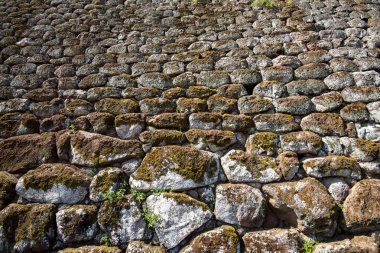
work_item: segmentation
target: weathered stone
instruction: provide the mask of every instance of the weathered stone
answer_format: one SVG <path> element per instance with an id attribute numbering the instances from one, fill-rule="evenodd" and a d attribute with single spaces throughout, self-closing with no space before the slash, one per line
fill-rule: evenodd
<path id="1" fill-rule="evenodd" d="M 127 195 L 122 198 L 114 200 L 107 200 L 103 202 L 99 210 L 98 217 L 98 222 L 101 229 L 108 234 L 109 238 L 111 242 L 117 245 L 126 245 L 128 241 L 133 240 L 145 240 L 149 238 L 151 234 L 151 232 L 148 228 L 145 220 L 142 215 L 138 204 L 135 200 L 132 195 Z"/>
<path id="2" fill-rule="evenodd" d="M 105 75 L 101 74 L 91 74 L 93 75 L 89 75 L 83 78 L 78 85 L 78 87 L 82 89 L 86 89 L 96 87 L 105 86 L 107 82 L 107 78 Z"/>
<path id="3" fill-rule="evenodd" d="M 4 171 L 0 171 L 0 210 L 4 208 L 11 201 L 12 201 L 16 194 L 15 187 L 17 182 L 17 178 L 9 173 Z"/>
<path id="4" fill-rule="evenodd" d="M 342 252 L 352 253 L 357 252 L 363 252 L 376 253 L 379 251 L 378 246 L 375 241 L 373 237 L 365 236 L 356 236 L 351 239 L 345 239 L 340 241 L 336 241 L 324 243 L 320 243 L 316 245 L 314 251 L 313 249 L 313 253 L 324 253 L 329 252 L 333 253 Z"/>
<path id="5" fill-rule="evenodd" d="M 154 115 L 164 113 L 175 112 L 176 110 L 176 104 L 172 101 L 168 99 L 162 98 L 147 98 L 140 101 L 139 104 L 141 112 L 146 114 L 149 115 Z"/>
<path id="6" fill-rule="evenodd" d="M 327 89 L 327 87 L 323 81 L 315 79 L 307 79 L 305 80 L 299 80 L 293 81 L 287 84 L 286 83 L 286 88 L 289 95 L 293 96 L 296 95 L 318 95 L 320 94 Z"/>
<path id="7" fill-rule="evenodd" d="M 19 204 L 11 204 L 0 212 L 0 242 L 0 252 L 33 252 L 50 251 L 54 242 L 55 230 L 55 222 L 54 218 L 56 210 L 55 206 L 52 204 L 29 204 L 25 205 Z"/>
<path id="8" fill-rule="evenodd" d="M 0 112 L 1 114 L 5 113 L 16 112 L 23 112 L 28 110 L 29 108 L 30 102 L 28 99 L 14 98 L 1 102 L 0 103 Z"/>
<path id="9" fill-rule="evenodd" d="M 228 113 L 233 113 L 237 112 L 237 108 L 236 104 L 237 100 L 235 99 L 226 98 L 223 96 L 218 94 L 214 94 L 216 95 L 212 95 L 207 101 L 207 105 L 210 112 L 223 114 Z"/>
<path id="10" fill-rule="evenodd" d="M 253 130 L 254 126 L 253 121 L 251 117 L 246 115 L 223 114 L 223 119 L 222 126 L 223 130 L 228 131 L 245 132 L 249 132 Z"/>
<path id="11" fill-rule="evenodd" d="M 37 118 L 37 117 L 32 114 L 7 113 L 0 116 L 0 138 L 8 138 L 13 136 L 20 135 L 38 133 L 39 131 L 39 122 Z"/>
<path id="12" fill-rule="evenodd" d="M 127 74 L 120 74 L 122 75 L 113 76 L 110 78 L 107 84 L 107 86 L 115 87 L 119 88 L 136 87 L 137 85 L 136 80 L 131 76 Z"/>
<path id="13" fill-rule="evenodd" d="M 295 120 L 293 116 L 288 114 L 274 113 L 276 114 L 262 114 L 256 115 L 253 119 L 255 123 L 256 128 L 260 131 L 264 131 L 280 133 L 288 132 L 297 130 L 300 128 L 299 124 L 295 122 Z"/>
<path id="14" fill-rule="evenodd" d="M 217 89 L 217 93 L 227 98 L 231 98 L 236 99 L 240 98 L 240 97 L 248 95 L 247 91 L 242 84 L 228 84 L 226 85 L 221 86 Z"/>
<path id="15" fill-rule="evenodd" d="M 276 161 L 278 168 L 280 169 L 285 180 L 291 180 L 295 176 L 298 171 L 300 167 L 300 164 L 298 159 L 297 154 L 291 151 L 285 151 L 277 156 Z"/>
<path id="16" fill-rule="evenodd" d="M 300 67 L 295 70 L 295 77 L 301 79 L 319 79 L 324 78 L 330 74 L 331 73 L 331 69 L 327 64 L 321 63 L 310 63 Z"/>
<path id="17" fill-rule="evenodd" d="M 0 153 L 0 171 L 7 171 L 11 173 L 23 173 L 30 169 L 34 168 L 44 163 L 53 162 L 56 160 L 55 134 L 49 133 L 44 133 L 40 135 L 38 134 L 22 135 L 24 136 L 13 137 L 0 141 L 0 150 L 3 150 Z"/>
<path id="18" fill-rule="evenodd" d="M 279 229 L 274 229 L 262 231 L 258 231 L 246 233 L 243 238 L 245 246 L 245 250 L 247 253 L 264 252 L 299 252 L 301 248 L 300 241 L 300 235 L 296 230 L 292 229 Z"/>
<path id="19" fill-rule="evenodd" d="M 251 95 L 253 96 L 245 96 L 241 98 L 239 98 L 238 103 L 238 109 L 241 114 L 255 114 L 260 113 L 274 109 L 271 101 L 267 99 L 263 98 L 259 98 L 255 96 Z"/>
<path id="20" fill-rule="evenodd" d="M 56 215 L 57 228 L 58 236 L 62 241 L 66 243 L 81 242 L 91 240 L 95 235 L 97 231 L 97 210 L 96 206 L 92 205 L 74 205 L 64 209 L 59 210 Z"/>
<path id="21" fill-rule="evenodd" d="M 271 66 L 273 67 L 268 67 L 261 70 L 262 79 L 265 81 L 278 81 L 283 83 L 287 83 L 293 80 L 293 69 L 289 67 L 285 66 Z"/>
<path id="22" fill-rule="evenodd" d="M 212 213 L 207 205 L 192 198 L 184 194 L 176 193 L 163 193 L 158 195 L 150 195 L 146 201 L 147 209 L 159 218 L 158 219 L 154 226 L 159 240 L 164 246 L 170 249 L 176 246 L 192 232 L 207 222 L 212 217 Z"/>
<path id="23" fill-rule="evenodd" d="M 359 103 L 354 103 L 346 105 L 345 107 L 340 110 L 340 114 L 343 119 L 343 120 L 351 122 L 350 121 L 356 122 L 359 121 L 367 121 L 369 118 L 369 113 L 364 103 L 358 102 Z"/>
<path id="24" fill-rule="evenodd" d="M 168 75 L 156 72 L 151 72 L 153 73 L 147 73 L 140 76 L 137 80 L 138 85 L 142 86 L 143 87 L 150 87 L 157 88 L 161 90 L 167 89 L 172 87 L 172 80 Z"/>
<path id="25" fill-rule="evenodd" d="M 61 250 L 58 251 L 58 253 L 121 253 L 121 251 L 120 249 L 116 247 L 100 246 L 81 246 L 83 247 L 73 248 L 68 248 Z"/>
<path id="26" fill-rule="evenodd" d="M 284 150 L 287 150 L 292 151 L 298 154 L 318 154 L 319 151 L 322 147 L 322 142 L 321 137 L 316 134 L 312 132 L 306 131 L 300 131 L 298 132 L 293 132 L 283 135 L 280 136 L 281 146 Z"/>
<path id="27" fill-rule="evenodd" d="M 373 124 L 371 123 L 367 124 L 362 124 L 359 123 L 355 124 L 355 127 L 359 138 L 373 141 L 378 142 L 380 142 L 380 124 Z"/>
<path id="28" fill-rule="evenodd" d="M 265 199 L 260 190 L 244 184 L 223 184 L 217 186 L 216 191 L 215 210 L 214 210 L 216 218 L 217 219 L 230 224 L 234 224 L 245 227 L 261 227 L 264 221 L 266 212 L 266 204 Z"/>
<path id="29" fill-rule="evenodd" d="M 313 111 L 313 104 L 312 104 L 310 99 L 306 96 L 288 96 L 288 97 L 276 99 L 273 104 L 276 110 L 276 112 L 292 114 L 293 115 L 302 115 L 307 114 Z"/>
<path id="30" fill-rule="evenodd" d="M 189 129 L 185 134 L 188 141 L 196 148 L 201 149 L 209 150 L 213 152 L 223 150 L 235 143 L 237 141 L 235 136 L 233 132 L 229 131 L 215 130 Z"/>
<path id="31" fill-rule="evenodd" d="M 212 113 L 204 112 L 202 113 L 192 113 L 189 117 L 189 127 L 192 128 L 207 130 L 217 129 L 220 128 L 221 122 L 222 120 L 220 115 L 215 113 Z"/>
<path id="32" fill-rule="evenodd" d="M 205 100 L 197 98 L 186 98 L 182 97 L 177 100 L 177 111 L 181 113 L 188 113 L 186 114 L 193 113 L 207 111 L 207 104 Z"/>
<path id="33" fill-rule="evenodd" d="M 216 93 L 216 90 L 205 86 L 190 86 L 186 91 L 186 96 L 189 98 L 207 98 Z"/>
<path id="34" fill-rule="evenodd" d="M 380 87 L 372 86 L 354 86 L 350 87 L 347 87 L 343 89 L 341 93 L 342 97 L 345 102 L 372 102 L 380 100 Z"/>
<path id="35" fill-rule="evenodd" d="M 331 113 L 313 113 L 303 118 L 301 122 L 301 128 L 305 131 L 311 131 L 316 133 L 322 136 L 327 136 L 331 135 L 336 136 L 342 136 L 346 135 L 345 126 L 343 121 L 339 114 Z"/>
<path id="36" fill-rule="evenodd" d="M 134 101 L 130 99 L 121 99 L 105 98 L 95 103 L 95 110 L 99 112 L 107 112 L 116 115 L 121 114 L 138 112 L 139 110 L 138 104 Z"/>
<path id="37" fill-rule="evenodd" d="M 349 156 L 359 161 L 365 162 L 375 160 L 378 156 L 379 152 L 380 144 L 372 141 L 364 140 L 353 138 L 344 137 L 340 139 L 341 144 L 344 146 L 344 151 L 345 155 Z"/>
<path id="38" fill-rule="evenodd" d="M 19 195 L 28 200 L 36 202 L 72 204 L 82 201 L 87 194 L 91 179 L 89 175 L 85 172 L 72 165 L 68 165 L 59 163 L 51 164 L 44 164 L 33 170 L 29 171 L 19 179 L 16 186 L 16 190 Z"/>
<path id="39" fill-rule="evenodd" d="M 380 101 L 375 101 L 377 102 L 373 102 L 366 105 L 368 106 L 366 106 L 368 110 L 370 119 L 377 123 L 380 123 Z"/>
<path id="40" fill-rule="evenodd" d="M 212 88 L 217 88 L 222 85 L 225 84 L 230 83 L 230 78 L 227 72 L 221 71 L 202 71 L 197 78 L 197 85 L 203 85 Z"/>
<path id="41" fill-rule="evenodd" d="M 225 155 L 221 158 L 221 164 L 224 171 L 229 181 L 235 183 L 266 183 L 270 182 L 279 181 L 282 175 L 280 170 L 277 166 L 274 158 L 266 156 L 262 156 L 258 155 L 250 154 L 240 150 L 231 150 Z"/>
<path id="42" fill-rule="evenodd" d="M 355 85 L 354 84 L 354 80 L 352 76 L 348 73 L 344 72 L 335 72 L 324 79 L 324 82 L 329 89 L 332 90 L 341 90 L 347 87 Z"/>
<path id="43" fill-rule="evenodd" d="M 277 154 L 278 138 L 277 134 L 269 132 L 260 132 L 249 136 L 246 141 L 245 146 L 247 153 L 251 154 L 272 156 L 276 154 Z"/>
<path id="44" fill-rule="evenodd" d="M 158 188 L 169 190 L 182 190 L 205 186 L 214 183 L 218 180 L 219 166 L 219 162 L 216 155 L 206 151 L 201 151 L 194 148 L 175 146 L 167 146 L 163 147 L 153 148 L 145 157 L 138 169 L 131 175 L 130 182 L 131 187 L 146 191 Z"/>
<path id="45" fill-rule="evenodd" d="M 304 52 L 298 55 L 299 60 L 304 64 L 314 63 L 319 62 L 328 62 L 332 57 L 330 56 L 326 50 L 314 50 L 316 51 L 312 51 Z"/>
<path id="46" fill-rule="evenodd" d="M 143 114 L 135 113 L 127 113 L 129 114 L 125 114 L 117 115 L 115 118 L 115 126 L 118 137 L 122 139 L 137 138 L 140 133 L 144 130 L 145 126 L 145 117 Z"/>
<path id="47" fill-rule="evenodd" d="M 337 176 L 344 177 L 348 178 L 361 179 L 361 171 L 359 165 L 355 159 L 342 156 L 331 155 L 331 156 L 312 158 L 307 159 L 303 161 L 303 165 L 304 169 L 308 175 L 319 178 L 326 177 L 332 177 Z"/>
<path id="48" fill-rule="evenodd" d="M 223 225 L 223 226 L 217 228 L 201 234 L 194 238 L 189 244 L 189 245 L 182 249 L 179 253 L 193 253 L 197 252 L 201 253 L 216 252 L 224 253 L 233 252 L 238 252 L 239 242 L 238 237 L 235 230 L 232 226 Z"/>
<path id="49" fill-rule="evenodd" d="M 234 70 L 230 75 L 230 76 L 232 83 L 237 83 L 250 86 L 258 83 L 262 80 L 260 72 L 256 70 L 252 69 L 242 69 L 238 70 Z"/>
<path id="50" fill-rule="evenodd" d="M 281 83 L 277 81 L 264 81 L 255 86 L 253 90 L 253 95 L 260 97 L 278 98 L 283 97 L 286 91 L 286 88 L 283 83 Z"/>
<path id="51" fill-rule="evenodd" d="M 293 226 L 297 227 L 301 231 L 306 234 L 312 234 L 328 236 L 333 236 L 336 225 L 335 216 L 336 218 L 334 199 L 329 194 L 324 186 L 318 181 L 312 178 L 306 178 L 298 181 L 279 183 L 275 183 L 264 185 L 262 189 L 264 193 L 268 195 L 269 201 L 270 204 L 279 218 L 284 220 Z"/>
<path id="52" fill-rule="evenodd" d="M 148 125 L 156 128 L 175 129 L 182 131 L 182 130 L 186 130 L 189 128 L 189 124 L 187 115 L 184 113 L 163 113 L 159 115 L 155 115 L 151 117 L 148 117 L 146 121 Z"/>
<path id="53" fill-rule="evenodd" d="M 110 192 L 116 192 L 126 186 L 128 182 L 128 178 L 126 172 L 117 168 L 106 168 L 93 177 L 89 188 L 89 192 L 90 192 L 89 196 L 92 201 L 98 202 L 104 200 L 103 194 Z"/>
<path id="54" fill-rule="evenodd" d="M 159 130 L 154 130 L 146 131 L 142 132 L 139 136 L 140 141 L 145 144 L 144 145 L 144 149 L 149 148 L 155 146 L 178 145 L 181 145 L 186 140 L 185 136 L 182 132 L 175 130 L 161 129 L 157 129 Z"/>
<path id="55" fill-rule="evenodd" d="M 349 193 L 350 188 L 348 184 L 342 178 L 338 178 L 332 177 L 334 178 L 325 178 L 322 182 L 325 186 L 330 194 L 334 199 L 336 203 L 342 203 L 345 199 Z"/>
<path id="56" fill-rule="evenodd" d="M 342 213 L 343 213 L 342 225 L 344 230 L 350 233 L 357 233 L 374 231 L 379 230 L 380 224 L 380 215 L 379 211 L 380 195 L 380 180 L 374 179 L 365 179 L 360 181 L 354 185 L 345 201 L 344 201 Z"/>
<path id="57" fill-rule="evenodd" d="M 141 241 L 130 241 L 128 244 L 128 246 L 125 253 L 163 253 L 165 252 L 165 248 L 162 246 L 154 246 L 150 244 L 145 243 Z"/>
<path id="58" fill-rule="evenodd" d="M 331 91 L 333 92 L 323 93 L 322 95 L 314 97 L 311 100 L 317 112 L 327 112 L 332 111 L 338 108 L 343 104 L 343 100 L 341 95 L 340 93 L 336 91 Z"/>
<path id="59" fill-rule="evenodd" d="M 77 132 L 72 134 L 65 132 L 60 135 L 57 140 L 57 151 L 59 159 L 69 161 L 74 164 L 88 166 L 106 166 L 116 162 L 121 162 L 131 158 L 137 158 L 143 155 L 140 142 L 133 140 L 122 140 L 103 135 L 90 133 L 82 131 Z"/>

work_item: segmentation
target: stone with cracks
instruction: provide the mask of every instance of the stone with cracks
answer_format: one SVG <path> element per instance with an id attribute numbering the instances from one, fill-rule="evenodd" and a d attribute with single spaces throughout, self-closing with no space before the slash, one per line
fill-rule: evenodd
<path id="1" fill-rule="evenodd" d="M 146 201 L 147 209 L 158 218 L 154 226 L 159 242 L 165 246 L 165 247 L 170 249 L 176 246 L 192 232 L 206 223 L 213 215 L 207 205 L 192 198 L 184 194 L 178 193 L 161 193 L 163 194 L 149 196 Z"/>
<path id="2" fill-rule="evenodd" d="M 266 213 L 266 201 L 260 190 L 244 184 L 222 184 L 217 186 L 216 191 L 215 209 L 214 211 L 216 219 L 227 223 L 247 227 L 261 227 L 264 221 Z"/>
<path id="3" fill-rule="evenodd" d="M 154 148 L 146 155 L 138 169 L 130 176 L 130 187 L 146 191 L 157 188 L 169 190 L 183 190 L 200 187 L 215 183 L 218 179 L 219 169 L 219 160 L 217 155 L 207 151 L 202 151 L 191 147 L 171 146 L 167 146 L 163 147 L 158 147 Z"/>
<path id="4" fill-rule="evenodd" d="M 240 150 L 231 150 L 225 155 L 221 159 L 221 164 L 225 174 L 230 182 L 239 183 L 267 183 L 271 182 L 278 181 L 282 178 L 281 170 L 277 167 L 275 159 L 271 157 L 251 154 L 245 152 Z"/>
<path id="5" fill-rule="evenodd" d="M 19 179 L 16 186 L 16 190 L 18 194 L 29 201 L 46 203 L 69 204 L 73 204 L 81 201 L 86 197 L 91 180 L 91 178 L 87 173 L 72 165 L 62 164 L 58 163 L 56 164 L 44 164 L 35 169 L 28 172 Z"/>
<path id="6" fill-rule="evenodd" d="M 275 183 L 264 185 L 262 189 L 264 193 L 268 196 L 269 204 L 280 219 L 284 220 L 289 224 L 297 228 L 302 232 L 306 234 L 312 234 L 330 237 L 333 235 L 337 224 L 336 219 L 335 203 L 333 198 L 329 194 L 326 188 L 320 182 L 313 178 L 306 178 L 298 181 Z"/>

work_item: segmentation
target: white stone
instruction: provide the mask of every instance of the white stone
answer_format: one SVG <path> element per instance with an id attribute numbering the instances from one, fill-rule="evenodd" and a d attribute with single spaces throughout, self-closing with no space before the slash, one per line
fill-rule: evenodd
<path id="1" fill-rule="evenodd" d="M 187 203 L 181 203 L 173 198 L 167 197 L 163 194 L 158 195 L 151 195 L 147 198 L 146 202 L 148 210 L 158 217 L 158 219 L 155 225 L 155 230 L 159 240 L 164 246 L 170 249 L 176 246 L 191 233 L 211 219 L 213 213 L 209 210 L 204 208 L 200 205 L 194 205 Z"/>

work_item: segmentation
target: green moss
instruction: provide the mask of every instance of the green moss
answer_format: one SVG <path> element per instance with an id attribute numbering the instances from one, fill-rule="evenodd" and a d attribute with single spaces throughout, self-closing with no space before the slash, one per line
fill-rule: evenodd
<path id="1" fill-rule="evenodd" d="M 262 149 L 266 151 L 267 152 L 273 152 L 275 151 L 277 146 L 276 142 L 277 134 L 270 132 L 262 132 L 252 135 L 249 139 L 249 145 L 252 151 L 253 150 L 258 150 Z"/>
<path id="2" fill-rule="evenodd" d="M 180 144 L 184 142 L 185 141 L 185 137 L 183 133 L 179 131 L 174 130 L 170 130 L 163 129 L 159 130 L 156 130 L 146 131 L 140 134 L 140 140 L 144 143 L 148 143 L 154 146 L 167 145 L 171 145 Z"/>
<path id="3" fill-rule="evenodd" d="M 56 207 L 52 204 L 29 204 L 25 205 L 17 204 L 10 204 L 7 208 L 2 211 L 2 216 L 0 216 L 0 225 L 4 231 L 4 236 L 11 242 L 18 243 L 24 240 L 28 240 L 41 241 L 41 239 L 46 238 L 46 234 L 49 230 L 54 228 L 55 224 L 54 216 Z"/>
<path id="4" fill-rule="evenodd" d="M 254 178 L 258 178 L 262 176 L 262 171 L 268 170 L 268 166 L 269 167 L 276 170 L 277 166 L 274 158 L 266 156 L 262 156 L 249 154 L 243 151 L 237 151 L 231 154 L 230 154 L 229 158 L 246 167 L 247 169 L 251 174 Z"/>
<path id="5" fill-rule="evenodd" d="M 24 180 L 23 182 L 26 189 L 32 188 L 46 191 L 50 189 L 53 185 L 57 184 L 61 184 L 67 187 L 72 189 L 76 188 L 80 186 L 87 187 L 89 184 L 90 178 L 86 173 L 78 171 L 78 169 L 68 165 L 62 164 L 44 164 L 34 170 L 30 171 L 23 176 Z"/>
<path id="6" fill-rule="evenodd" d="M 152 149 L 145 157 L 137 171 L 132 175 L 136 180 L 152 181 L 167 173 L 167 169 L 166 168 L 168 163 L 172 164 L 176 164 L 176 166 L 170 166 L 174 171 L 186 179 L 190 179 L 196 182 L 202 182 L 206 172 L 209 178 L 215 174 L 217 166 L 214 160 L 205 155 L 195 148 L 176 146 L 164 146 L 166 147 Z"/>
<path id="7" fill-rule="evenodd" d="M 185 194 L 181 193 L 166 192 L 161 194 L 166 198 L 170 198 L 173 199 L 177 202 L 183 204 L 193 206 L 198 206 L 202 207 L 202 210 L 205 211 L 210 211 L 210 208 L 204 203 L 196 200 L 192 198 Z"/>
<path id="8" fill-rule="evenodd" d="M 359 139 L 357 139 L 355 140 L 357 147 L 366 152 L 372 157 L 376 158 L 379 152 L 380 146 L 380 144 L 372 141 L 365 140 Z"/>
<path id="9" fill-rule="evenodd" d="M 95 186 L 96 190 L 102 193 L 109 191 L 111 187 L 112 187 L 116 185 L 121 185 L 127 182 L 127 178 L 126 174 L 121 171 L 115 171 L 113 172 L 108 172 L 102 173 L 97 175 L 95 183 Z M 107 169 L 108 168 L 104 169 L 107 170 Z"/>
<path id="10" fill-rule="evenodd" d="M 234 133 L 231 131 L 213 130 L 191 129 L 186 132 L 186 138 L 192 143 L 196 143 L 199 139 L 219 147 L 224 147 L 229 145 L 233 143 L 234 137 Z"/>

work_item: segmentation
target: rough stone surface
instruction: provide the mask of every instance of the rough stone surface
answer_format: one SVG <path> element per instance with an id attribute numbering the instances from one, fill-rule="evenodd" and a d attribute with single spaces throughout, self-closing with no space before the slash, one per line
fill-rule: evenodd
<path id="1" fill-rule="evenodd" d="M 247 253 L 262 252 L 299 252 L 301 248 L 300 241 L 300 235 L 296 230 L 292 229 L 271 229 L 271 230 L 252 232 L 246 233 L 243 238 Z"/>
<path id="2" fill-rule="evenodd" d="M 245 182 L 246 183 L 267 183 L 275 181 L 279 181 L 281 178 L 281 171 L 277 166 L 274 158 L 266 156 L 257 155 L 246 153 L 240 150 L 231 150 L 225 155 L 221 158 L 221 165 L 229 181 L 237 183 Z"/>
<path id="3" fill-rule="evenodd" d="M 207 151 L 201 151 L 194 148 L 175 146 L 167 146 L 154 148 L 148 153 L 137 170 L 131 175 L 130 182 L 131 187 L 143 190 L 151 190 L 157 188 L 172 190 L 181 190 L 204 186 L 214 183 L 218 180 L 219 167 L 220 167 L 218 159 L 216 155 Z"/>
<path id="4" fill-rule="evenodd" d="M 334 199 L 329 194 L 326 188 L 318 181 L 312 178 L 306 178 L 301 180 L 293 182 L 277 183 L 268 184 L 262 187 L 263 192 L 269 196 L 269 204 L 278 214 L 280 218 L 295 226 L 303 232 L 307 234 L 318 234 L 326 236 L 333 236 L 336 226 L 336 217 Z"/>
<path id="5" fill-rule="evenodd" d="M 244 184 L 222 184 L 217 186 L 216 191 L 215 209 L 214 212 L 217 220 L 219 220 L 231 224 L 239 225 L 245 227 L 261 227 L 264 221 L 266 212 L 266 203 L 263 195 L 260 190 Z"/>
<path id="6" fill-rule="evenodd" d="M 117 245 L 124 245 L 130 240 L 144 240 L 150 237 L 151 232 L 148 228 L 145 220 L 142 215 L 138 204 L 135 200 L 132 195 L 127 195 L 122 198 L 114 200 L 108 200 L 103 202 L 99 210 L 98 217 L 98 222 L 100 227 L 103 231 L 107 233 L 111 242 Z"/>
<path id="7" fill-rule="evenodd" d="M 85 198 L 88 192 L 88 188 L 91 180 L 91 178 L 87 173 L 72 165 L 61 164 L 57 163 L 58 164 L 44 164 L 33 170 L 28 171 L 25 175 L 18 180 L 16 187 L 17 193 L 24 198 L 34 202 L 73 204 L 79 202 Z"/>
<path id="8" fill-rule="evenodd" d="M 178 245 L 185 237 L 208 221 L 212 217 L 212 213 L 207 206 L 207 205 L 192 198 L 184 194 L 174 193 L 164 193 L 159 195 L 152 195 L 147 198 L 146 202 L 148 210 L 159 217 L 155 225 L 155 230 L 160 241 L 164 246 L 170 249 Z"/>
<path id="9" fill-rule="evenodd" d="M 377 211 L 379 207 L 379 201 L 380 181 L 376 179 L 365 179 L 360 181 L 353 186 L 349 194 L 343 204 L 343 221 L 342 219 L 343 226 L 346 231 L 351 233 L 364 232 L 374 231 L 379 229 L 380 223 L 380 217 Z"/>

